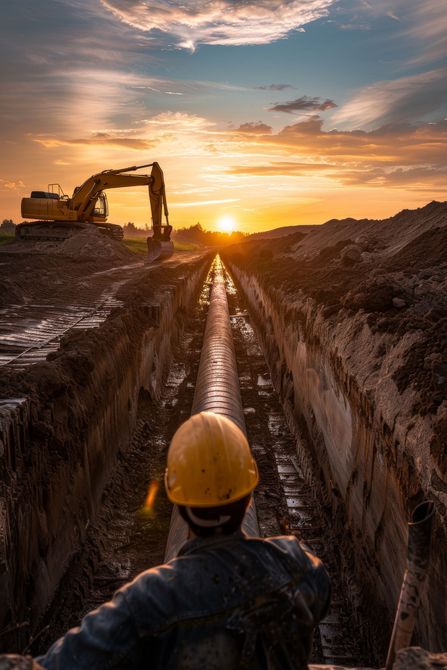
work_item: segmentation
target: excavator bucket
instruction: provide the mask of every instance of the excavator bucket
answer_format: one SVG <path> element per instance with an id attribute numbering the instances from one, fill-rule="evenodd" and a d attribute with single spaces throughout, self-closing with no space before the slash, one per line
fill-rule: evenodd
<path id="1" fill-rule="evenodd" d="M 148 257 L 149 262 L 159 259 L 167 258 L 173 254 L 174 250 L 174 246 L 172 241 L 164 240 L 156 240 L 152 237 L 147 237 Z"/>

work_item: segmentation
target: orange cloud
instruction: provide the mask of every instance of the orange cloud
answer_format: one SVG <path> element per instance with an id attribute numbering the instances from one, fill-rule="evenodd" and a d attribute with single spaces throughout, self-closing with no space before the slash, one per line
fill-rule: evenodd
<path id="1" fill-rule="evenodd" d="M 373 131 L 352 131 L 324 130 L 322 120 L 317 116 L 288 126 L 277 133 L 253 139 L 247 133 L 243 148 L 237 135 L 232 138 L 243 154 L 243 150 L 250 156 L 250 161 L 230 166 L 228 170 L 229 174 L 267 176 L 303 176 L 319 173 L 347 184 L 360 184 L 375 186 L 404 187 L 402 186 L 439 187 L 446 175 L 445 152 L 447 144 L 447 121 L 413 126 L 407 124 L 385 126 Z M 271 154 L 294 156 L 295 160 L 291 161 L 278 160 L 258 162 L 253 155 L 253 143 L 256 143 L 259 153 L 267 151 Z"/>
<path id="2" fill-rule="evenodd" d="M 0 178 L 0 191 L 18 192 L 22 190 L 25 186 L 24 182 L 20 179 L 11 180 L 9 179 L 4 179 Z"/>
<path id="3" fill-rule="evenodd" d="M 198 43 L 221 45 L 264 44 L 283 38 L 290 32 L 326 15 L 335 0 L 262 0 L 256 2 L 251 0 L 241 3 L 234 0 L 212 0 L 206 3 L 196 0 L 186 3 L 181 0 L 172 0 L 168 3 L 143 0 L 102 0 L 102 4 L 124 23 L 143 31 L 160 31 L 174 36 L 180 47 L 193 50 Z"/>

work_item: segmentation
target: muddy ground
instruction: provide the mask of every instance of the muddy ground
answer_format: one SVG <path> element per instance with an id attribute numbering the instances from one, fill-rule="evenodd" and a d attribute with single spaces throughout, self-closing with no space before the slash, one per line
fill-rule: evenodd
<path id="1" fill-rule="evenodd" d="M 37 245 L 26 253 L 15 244 L 0 251 L 0 308 L 19 314 L 31 305 L 45 312 L 49 305 L 96 306 L 110 285 L 115 285 L 112 309 L 87 329 L 69 329 L 42 362 L 26 367 L 2 366 L 0 377 L 0 399 L 29 397 L 37 408 L 28 437 L 33 449 L 20 455 L 19 469 L 27 479 L 19 494 L 25 506 L 36 471 L 45 483 L 38 503 L 49 506 L 52 477 L 83 459 L 77 440 L 88 434 L 89 421 L 102 421 L 99 410 L 116 403 L 115 381 L 121 389 L 132 384 L 125 376 L 136 365 L 132 351 L 141 350 L 147 331 L 160 325 L 160 303 L 167 302 L 166 323 L 174 325 L 177 333 L 167 349 L 160 335 L 148 368 L 150 381 L 129 404 L 129 422 L 116 454 L 110 457 L 98 488 L 98 511 L 82 530 L 82 551 L 73 554 L 50 608 L 26 636 L 25 647 L 39 653 L 86 612 L 110 597 L 114 590 L 141 570 L 162 561 L 171 509 L 160 485 L 168 441 L 179 424 L 190 414 L 209 289 L 206 284 L 193 310 L 186 310 L 179 300 L 165 297 L 179 294 L 192 267 L 199 272 L 200 254 L 178 254 L 171 260 L 149 266 L 112 241 L 98 254 L 90 238 L 49 250 Z M 446 493 L 447 391 L 447 257 L 446 252 L 447 204 L 433 203 L 418 211 L 403 213 L 387 221 L 336 221 L 283 238 L 248 242 L 224 251 L 231 264 L 256 280 L 281 308 L 286 325 L 299 328 L 312 346 L 325 345 L 336 373 L 349 371 L 349 389 L 362 385 L 354 375 L 369 379 L 381 374 L 382 362 L 396 351 L 389 375 L 398 395 L 411 387 L 411 414 L 430 426 L 429 453 L 436 466 L 426 476 L 436 492 Z M 314 660 L 351 664 L 383 660 L 390 613 L 382 618 L 383 608 L 368 612 L 362 592 L 362 572 L 348 564 L 361 540 L 349 529 L 341 540 L 349 559 L 338 555 L 337 533 L 343 532 L 342 494 L 332 479 L 324 491 L 324 463 L 310 470 L 293 455 L 305 451 L 317 453 L 311 441 L 322 437 L 297 421 L 292 376 L 285 359 L 270 357 L 272 350 L 262 335 L 257 343 L 255 330 L 273 337 L 272 317 L 250 318 L 251 305 L 228 279 L 227 284 L 248 434 L 258 460 L 262 481 L 256 495 L 262 533 L 294 532 L 325 558 L 334 581 L 334 610 L 316 638 Z M 323 339 L 322 332 L 336 333 L 341 324 L 348 329 L 339 345 L 355 347 L 365 323 L 368 329 L 368 348 L 359 340 L 358 352 L 337 363 L 337 340 Z M 399 476 L 407 496 L 416 501 L 424 489 L 410 457 Z M 29 537 L 44 555 L 51 540 L 40 511 Z M 372 575 L 382 570 L 374 553 L 366 559 Z M 375 539 L 378 552 L 384 532 L 382 518 Z M 149 508 L 143 508 L 149 489 L 156 498 Z M 358 473 L 354 472 L 347 493 L 354 489 Z M 370 493 L 364 488 L 364 505 L 368 506 Z M 393 426 L 387 428 L 387 453 Z M 435 499 L 443 516 L 441 498 Z M 409 337 L 413 346 L 402 347 Z M 65 513 L 57 502 L 58 515 Z"/>
<path id="2" fill-rule="evenodd" d="M 200 354 L 210 286 L 209 280 L 204 285 L 195 307 L 186 321 L 182 337 L 176 347 L 169 375 L 158 401 L 141 392 L 139 399 L 137 427 L 130 445 L 120 450 L 111 480 L 103 495 L 101 509 L 95 521 L 90 527 L 82 552 L 75 557 L 31 646 L 32 653 L 41 653 L 70 626 L 76 625 L 84 614 L 111 597 L 115 589 L 148 567 L 162 561 L 172 509 L 166 498 L 162 483 L 167 447 L 175 429 L 190 415 Z M 288 509 L 290 499 L 290 474 L 282 482 L 278 467 L 285 471 L 293 461 L 296 449 L 295 438 L 289 430 L 278 398 L 271 384 L 268 367 L 254 333 L 246 307 L 228 276 L 227 286 L 248 436 L 256 455 L 261 477 L 261 482 L 255 496 L 262 535 L 294 533 L 324 558 L 333 582 L 333 607 L 326 623 L 316 634 L 313 660 L 354 663 L 378 657 L 378 650 L 372 650 L 368 637 L 369 623 L 365 620 L 362 635 L 354 634 L 352 623 L 352 609 L 356 604 L 347 599 L 332 548 L 333 536 L 321 530 L 326 524 L 325 511 L 308 482 L 299 476 L 301 501 L 307 511 L 301 519 L 295 508 Z M 155 491 L 154 501 L 149 508 L 145 507 L 148 491 Z"/>

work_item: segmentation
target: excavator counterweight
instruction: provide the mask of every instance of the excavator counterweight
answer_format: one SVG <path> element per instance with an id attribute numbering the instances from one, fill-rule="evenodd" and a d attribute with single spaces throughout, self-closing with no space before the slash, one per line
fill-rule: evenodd
<path id="1" fill-rule="evenodd" d="M 32 191 L 30 197 L 22 199 L 21 208 L 22 218 L 39 220 L 20 224 L 16 227 L 16 236 L 22 240 L 60 241 L 80 232 L 93 224 L 103 233 L 117 240 L 123 240 L 123 229 L 119 225 L 107 223 L 108 205 L 105 190 L 113 188 L 123 188 L 144 185 L 148 186 L 149 197 L 152 219 L 153 236 L 148 238 L 148 255 L 151 260 L 173 254 L 173 245 L 170 239 L 172 227 L 169 223 L 168 212 L 163 172 L 158 162 L 118 169 L 106 170 L 90 177 L 80 186 L 75 188 L 71 197 L 64 194 L 59 184 L 50 184 L 47 191 Z M 134 173 L 145 167 L 152 167 L 151 174 Z"/>

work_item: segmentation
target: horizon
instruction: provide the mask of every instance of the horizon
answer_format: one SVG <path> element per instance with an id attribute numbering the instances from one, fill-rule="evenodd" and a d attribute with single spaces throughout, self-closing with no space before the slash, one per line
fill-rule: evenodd
<path id="1" fill-rule="evenodd" d="M 206 230 L 235 230 L 249 234 L 293 225 L 319 225 L 333 218 L 380 219 L 445 198 L 445 147 L 447 135 L 447 17 L 444 0 L 430 0 L 423 5 L 415 0 L 360 2 L 352 0 L 279 0 L 272 9 L 269 3 L 225 1 L 221 3 L 158 3 L 150 9 L 145 0 L 98 0 L 86 6 L 76 0 L 52 0 L 42 5 L 23 0 L 20 15 L 15 5 L 4 7 L 2 27 L 2 87 L 1 136 L 2 150 L 0 178 L 2 218 L 20 221 L 20 200 L 32 190 L 46 189 L 47 183 L 59 182 L 67 194 L 96 171 L 157 160 L 164 169 L 171 220 L 175 228 L 189 227 L 200 221 Z M 146 190 L 108 190 L 111 223 L 133 222 L 142 228 L 151 221 Z"/>

